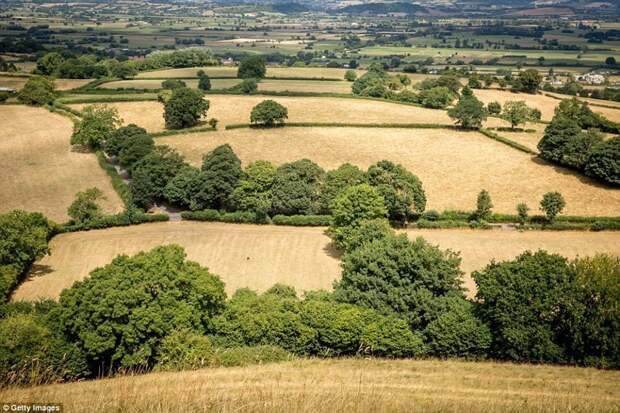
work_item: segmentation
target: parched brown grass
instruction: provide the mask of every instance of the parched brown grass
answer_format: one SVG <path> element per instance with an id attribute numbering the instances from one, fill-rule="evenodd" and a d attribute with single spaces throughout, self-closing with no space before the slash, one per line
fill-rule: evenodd
<path id="1" fill-rule="evenodd" d="M 27 403 L 61 402 L 65 412 L 79 413 L 92 411 L 149 413 L 178 412 L 235 412 L 252 413 L 283 412 L 310 413 L 437 413 L 441 412 L 480 413 L 502 412 L 509 413 L 604 413 L 620 411 L 620 372 L 585 368 L 501 363 L 429 360 L 357 359 L 300 359 L 282 363 L 230 368 L 216 368 L 182 372 L 159 373 L 56 385 L 0 390 L 0 400 Z"/>
<path id="2" fill-rule="evenodd" d="M 93 153 L 80 153 L 72 150 L 69 142 L 73 124 L 66 118 L 43 109 L 19 105 L 0 105 L 0 124 L 3 125 L 0 142 L 0 163 L 3 175 L 0 184 L 0 214 L 15 209 L 41 212 L 55 221 L 63 222 L 67 219 L 66 210 L 73 200 L 76 192 L 92 187 L 99 187 L 107 198 L 101 202 L 106 212 L 118 212 L 123 209 L 121 201 L 111 185 L 109 178 L 100 167 Z"/>
<path id="3" fill-rule="evenodd" d="M 326 169 L 333 169 L 347 162 L 366 168 L 377 161 L 385 159 L 401 164 L 421 178 L 428 198 L 427 209 L 443 210 L 447 209 L 474 210 L 479 191 L 484 188 L 490 192 L 496 212 L 514 213 L 517 203 L 526 202 L 537 214 L 539 202 L 545 192 L 560 190 L 568 203 L 564 213 L 572 215 L 618 215 L 620 208 L 620 190 L 608 188 L 566 169 L 554 166 L 475 132 L 465 132 L 443 129 L 320 128 L 289 128 L 272 129 L 243 129 L 172 136 L 158 139 L 158 143 L 167 144 L 179 150 L 192 164 L 199 165 L 203 154 L 222 144 L 229 143 L 245 165 L 253 161 L 263 159 L 279 164 L 303 158 L 311 159 Z"/>
<path id="4" fill-rule="evenodd" d="M 464 280 L 464 284 L 471 296 L 475 289 L 475 284 L 469 273 L 484 268 L 492 259 L 499 261 L 512 259 L 527 250 L 534 251 L 540 249 L 559 254 L 569 258 L 591 256 L 599 252 L 620 255 L 620 232 L 592 232 L 570 231 L 563 232 L 545 231 L 474 230 L 468 229 L 431 230 L 410 229 L 405 231 L 411 239 L 421 236 L 431 243 L 439 246 L 444 249 L 450 249 L 461 253 L 461 269 L 467 274 Z"/>
<path id="5" fill-rule="evenodd" d="M 259 91 L 271 91 L 280 92 L 284 91 L 297 92 L 332 93 L 351 93 L 351 83 L 344 81 L 293 80 L 283 80 L 265 79 L 258 83 Z M 102 84 L 100 88 L 110 89 L 125 88 L 148 89 L 157 89 L 161 88 L 162 80 L 148 79 L 139 79 L 135 80 L 124 80 L 111 82 Z M 233 87 L 241 81 L 240 79 L 212 79 L 211 84 L 213 89 L 221 89 Z M 194 88 L 198 87 L 198 79 L 186 79 L 184 81 L 188 87 Z"/>
<path id="6" fill-rule="evenodd" d="M 208 114 L 208 118 L 217 118 L 224 125 L 235 123 L 249 123 L 250 113 L 255 105 L 267 99 L 272 99 L 286 106 L 288 110 L 288 120 L 292 122 L 383 123 L 434 123 L 449 124 L 453 123 L 445 111 L 429 109 L 386 102 L 358 99 L 317 97 L 283 97 L 263 96 L 209 95 L 210 107 Z M 108 104 L 117 108 L 125 123 L 135 123 L 151 131 L 160 131 L 164 129 L 163 106 L 158 102 L 150 101 L 148 102 L 121 102 Z M 70 106 L 80 110 L 87 105 L 79 104 Z"/>
<path id="7" fill-rule="evenodd" d="M 139 73 L 136 77 L 139 78 L 187 78 L 196 77 L 197 70 L 204 70 L 209 76 L 222 77 L 237 77 L 237 67 L 215 66 L 217 67 L 198 67 L 190 68 L 168 69 L 153 71 Z M 346 69 L 319 67 L 267 67 L 266 77 L 293 77 L 343 79 Z M 362 75 L 363 71 L 358 71 L 358 75 Z"/>
<path id="8" fill-rule="evenodd" d="M 54 83 L 58 90 L 67 90 L 79 87 L 84 85 L 91 81 L 91 79 L 55 79 Z M 18 90 L 22 88 L 27 81 L 29 77 L 5 76 L 0 76 L 0 86 L 12 88 Z"/>
<path id="9" fill-rule="evenodd" d="M 58 235 L 51 240 L 51 254 L 35 263 L 28 278 L 13 295 L 13 300 L 33 300 L 39 298 L 57 298 L 61 291 L 87 276 L 94 269 L 108 263 L 119 254 L 131 255 L 160 245 L 176 243 L 185 247 L 189 259 L 199 262 L 221 277 L 229 294 L 244 286 L 262 292 L 278 282 L 294 286 L 298 292 L 321 289 L 331 290 L 333 282 L 340 277 L 339 255 L 324 232 L 325 228 L 267 226 L 182 221 L 140 225 Z M 494 258 L 500 260 L 513 258 L 525 250 L 544 249 L 570 257 L 592 255 L 598 252 L 620 254 L 620 232 L 524 232 L 497 230 L 406 230 L 411 239 L 421 236 L 442 248 L 461 252 L 463 272 L 467 272 L 463 282 L 471 297 L 475 292 L 475 286 L 468 274 L 485 266 Z"/>
<path id="10" fill-rule="evenodd" d="M 163 81 L 158 79 L 137 79 L 135 80 L 123 80 L 110 82 L 102 84 L 97 88 L 110 89 L 128 88 L 145 89 L 160 89 Z M 228 88 L 234 86 L 241 81 L 238 79 L 211 79 L 212 88 L 219 89 Z M 198 88 L 198 79 L 185 79 L 184 81 L 188 87 L 194 88 Z"/>
<path id="11" fill-rule="evenodd" d="M 497 101 L 502 105 L 507 101 L 516 101 L 521 100 L 526 102 L 528 106 L 536 108 L 541 111 L 543 120 L 551 120 L 555 109 L 560 102 L 560 100 L 540 94 L 535 95 L 523 93 L 514 93 L 509 91 L 505 91 L 493 89 L 484 89 L 482 90 L 475 90 L 474 93 L 478 98 L 486 104 L 493 101 Z M 594 112 L 599 113 L 611 120 L 615 122 L 620 122 L 620 109 L 614 109 L 591 105 L 591 108 Z"/>
<path id="12" fill-rule="evenodd" d="M 331 287 L 331 283 L 339 274 L 339 262 L 327 236 L 323 234 L 324 228 L 293 228 L 273 226 L 239 225 L 216 223 L 184 222 L 170 222 L 59 235 L 51 240 L 52 254 L 37 262 L 32 270 L 32 277 L 22 285 L 14 295 L 14 299 L 33 299 L 37 297 L 57 297 L 61 291 L 86 276 L 95 268 L 106 264 L 119 254 L 131 255 L 164 244 L 176 243 L 184 246 L 189 258 L 206 266 L 226 283 L 226 289 L 229 294 L 242 287 L 249 287 L 255 290 L 262 291 L 279 282 L 295 286 L 299 292 Z"/>

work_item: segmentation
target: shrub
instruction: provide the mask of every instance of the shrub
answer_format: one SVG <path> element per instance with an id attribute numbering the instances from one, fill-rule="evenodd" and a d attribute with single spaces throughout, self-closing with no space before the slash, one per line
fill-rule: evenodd
<path id="1" fill-rule="evenodd" d="M 11 93 L 7 92 L 0 92 L 0 103 L 7 101 L 11 96 Z"/>
<path id="2" fill-rule="evenodd" d="M 200 188 L 201 173 L 198 169 L 188 165 L 184 165 L 167 183 L 163 191 L 163 196 L 170 202 L 177 205 L 190 208 L 194 206 L 192 202 L 194 195 Z"/>
<path id="3" fill-rule="evenodd" d="M 148 133 L 145 129 L 134 124 L 130 124 L 119 128 L 115 130 L 109 135 L 105 139 L 104 148 L 106 153 L 111 156 L 118 156 L 126 141 L 131 137 L 141 135 L 145 135 Z"/>
<path id="4" fill-rule="evenodd" d="M 219 366 L 229 367 L 238 366 L 242 367 L 250 365 L 288 361 L 293 359 L 293 355 L 285 350 L 277 346 L 267 345 L 260 345 L 258 346 L 245 346 L 222 349 L 216 352 L 214 360 L 214 365 Z"/>
<path id="5" fill-rule="evenodd" d="M 563 116 L 554 116 L 550 124 L 546 127 L 543 137 L 537 146 L 540 152 L 540 156 L 544 159 L 554 162 L 559 163 L 563 162 L 566 146 L 577 136 L 581 134 L 581 128 L 576 120 Z"/>
<path id="6" fill-rule="evenodd" d="M 602 254 L 589 258 L 578 258 L 571 263 L 571 267 L 575 275 L 576 295 L 577 299 L 581 305 L 581 313 L 577 320 L 570 349 L 573 358 L 588 365 L 616 368 L 620 367 L 620 309 L 617 305 L 620 301 L 620 258 Z"/>
<path id="7" fill-rule="evenodd" d="M 344 79 L 350 82 L 354 82 L 357 78 L 357 75 L 355 70 L 348 70 L 345 72 Z"/>
<path id="8" fill-rule="evenodd" d="M 152 151 L 131 167 L 132 179 L 130 183 L 130 187 L 133 199 L 137 206 L 144 207 L 149 207 L 154 201 L 164 198 L 164 191 L 168 183 L 176 174 L 184 164 L 182 156 L 172 149 L 166 146 L 155 146 Z"/>
<path id="9" fill-rule="evenodd" d="M 344 254 L 342 261 L 342 279 L 335 283 L 334 294 L 338 300 L 374 309 L 385 315 L 395 314 L 405 318 L 412 330 L 423 329 L 431 320 L 432 310 L 437 299 L 447 295 L 461 295 L 460 278 L 462 273 L 459 268 L 460 260 L 457 255 L 449 251 L 445 252 L 429 244 L 422 237 L 412 242 L 404 235 L 380 238 L 363 244 L 358 248 Z"/>
<path id="10" fill-rule="evenodd" d="M 74 145 L 78 144 L 90 147 L 96 149 L 102 147 L 105 141 L 122 123 L 116 108 L 111 108 L 104 105 L 96 105 L 92 106 L 88 106 L 82 110 L 82 118 L 75 123 L 73 133 L 71 137 L 71 144 Z"/>
<path id="11" fill-rule="evenodd" d="M 94 187 L 83 191 L 81 191 L 76 194 L 76 198 L 69 207 L 67 213 L 74 223 L 84 223 L 99 218 L 104 214 L 101 208 L 97 203 L 97 201 L 103 198 L 103 193 L 98 188 Z"/>
<path id="12" fill-rule="evenodd" d="M 425 353 L 427 349 L 423 342 L 421 335 L 410 330 L 406 321 L 395 317 L 387 316 L 381 317 L 364 327 L 360 341 L 361 353 L 382 357 L 414 357 L 419 356 Z"/>
<path id="13" fill-rule="evenodd" d="M 186 88 L 187 86 L 185 82 L 179 79 L 168 79 L 164 81 L 163 81 L 161 85 L 162 89 L 168 89 L 172 90 L 180 88 Z"/>
<path id="14" fill-rule="evenodd" d="M 485 356 L 491 342 L 491 334 L 488 327 L 481 322 L 474 314 L 472 304 L 461 297 L 450 297 L 445 300 L 445 307 L 437 318 L 428 324 L 424 331 L 424 335 L 430 354 L 439 357 L 478 357 Z"/>
<path id="15" fill-rule="evenodd" d="M 238 69 L 237 77 L 243 79 L 255 78 L 256 79 L 264 78 L 266 74 L 266 61 L 264 57 L 259 55 L 255 55 L 244 58 L 241 62 Z"/>
<path id="16" fill-rule="evenodd" d="M 520 124 L 525 124 L 527 121 L 534 120 L 534 117 L 530 108 L 526 105 L 525 101 L 509 101 L 504 103 L 502 118 L 509 122 L 511 124 L 511 128 L 513 129 Z"/>
<path id="17" fill-rule="evenodd" d="M 326 172 L 324 187 L 321 192 L 321 196 L 322 212 L 331 213 L 331 205 L 334 199 L 345 189 L 350 186 L 358 185 L 366 182 L 366 174 L 359 167 L 346 163 L 336 169 Z"/>
<path id="18" fill-rule="evenodd" d="M 19 101 L 28 105 L 39 105 L 52 104 L 57 95 L 53 81 L 43 77 L 36 76 L 34 77 L 30 77 L 18 94 L 18 99 Z"/>
<path id="19" fill-rule="evenodd" d="M 118 162 L 122 167 L 127 169 L 131 173 L 136 164 L 152 152 L 155 146 L 153 138 L 147 134 L 136 134 L 125 138 L 119 148 L 118 157 Z"/>
<path id="20" fill-rule="evenodd" d="M 540 204 L 540 208 L 545 214 L 549 223 L 552 223 L 557 215 L 562 211 L 566 204 L 566 203 L 562 195 L 558 192 L 549 192 L 544 194 L 543 198 Z"/>
<path id="21" fill-rule="evenodd" d="M 286 107 L 273 100 L 265 100 L 254 107 L 251 112 L 250 119 L 251 123 L 261 125 L 272 127 L 273 126 L 283 124 L 288 117 L 288 112 Z"/>
<path id="22" fill-rule="evenodd" d="M 502 108 L 500 103 L 496 101 L 492 101 L 494 102 L 489 102 L 487 106 L 487 110 L 489 114 L 496 115 L 500 114 Z"/>
<path id="23" fill-rule="evenodd" d="M 183 87 L 173 90 L 171 97 L 164 103 L 164 117 L 167 129 L 179 129 L 191 127 L 197 125 L 201 117 L 205 116 L 209 108 L 209 101 L 203 99 L 202 92 Z"/>
<path id="24" fill-rule="evenodd" d="M 331 215 L 276 215 L 271 218 L 272 223 L 276 225 L 297 226 L 328 226 L 331 222 Z"/>
<path id="25" fill-rule="evenodd" d="M 158 350 L 156 370 L 170 371 L 193 370 L 213 366 L 216 351 L 208 337 L 190 330 L 185 329 L 173 331 L 162 340 Z"/>
<path id="26" fill-rule="evenodd" d="M 314 330 L 303 323 L 300 313 L 300 302 L 295 298 L 283 298 L 273 294 L 265 294 L 260 296 L 250 295 L 239 296 L 235 295 L 229 302 L 222 314 L 214 318 L 213 323 L 216 343 L 226 347 L 252 346 L 259 345 L 275 345 L 292 352 L 302 355 L 315 334 Z"/>
<path id="27" fill-rule="evenodd" d="M 616 136 L 594 147 L 587 158 L 585 165 L 585 170 L 586 174 L 609 184 L 616 186 L 620 186 L 620 137 Z"/>
<path id="28" fill-rule="evenodd" d="M 389 218 L 393 220 L 404 222 L 414 214 L 423 212 L 426 205 L 426 196 L 421 182 L 417 176 L 408 171 L 402 166 L 383 160 L 369 167 L 367 172 L 368 182 L 377 189 L 379 193 L 383 198 L 388 211 Z"/>
<path id="29" fill-rule="evenodd" d="M 565 360 L 563 345 L 568 332 L 563 330 L 571 309 L 571 275 L 568 263 L 563 257 L 542 251 L 533 253 L 528 251 L 518 256 L 515 260 L 489 264 L 484 270 L 472 273 L 477 286 L 478 311 L 482 320 L 489 325 L 493 338 L 491 349 L 493 356 L 519 361 L 543 362 L 559 362 Z"/>
<path id="30" fill-rule="evenodd" d="M 63 337 L 56 333 L 47 325 L 41 317 L 34 314 L 16 314 L 0 320 L 0 385 L 38 385 L 73 380 L 84 377 L 89 373 L 84 356 L 77 347 L 66 342 Z"/>
<path id="31" fill-rule="evenodd" d="M 426 89 L 421 91 L 419 95 L 420 101 L 424 107 L 438 109 L 443 109 L 447 107 L 452 101 L 454 97 L 453 93 L 446 87 L 442 86 L 438 86 L 430 89 Z"/>
<path id="32" fill-rule="evenodd" d="M 517 83 L 518 87 L 516 88 L 520 91 L 528 93 L 536 93 L 538 90 L 542 82 L 542 77 L 536 69 L 527 69 L 527 70 L 520 72 L 518 76 Z"/>
<path id="33" fill-rule="evenodd" d="M 491 210 L 493 206 L 490 195 L 487 191 L 483 189 L 478 195 L 477 200 L 477 206 L 476 210 L 474 214 L 477 219 L 482 220 L 488 220 L 491 215 Z"/>
<path id="34" fill-rule="evenodd" d="M 456 105 L 448 110 L 448 114 L 451 118 L 455 119 L 455 123 L 466 129 L 479 129 L 487 117 L 484 104 L 473 95 L 463 94 Z"/>
<path id="35" fill-rule="evenodd" d="M 253 79 L 244 79 L 243 81 L 236 85 L 228 89 L 231 91 L 236 92 L 240 92 L 245 94 L 249 94 L 257 92 L 258 88 L 257 80 Z"/>
<path id="36" fill-rule="evenodd" d="M 519 222 L 522 226 L 523 225 L 527 222 L 528 218 L 528 214 L 529 208 L 526 203 L 519 203 L 517 206 L 517 211 Z"/>
<path id="37" fill-rule="evenodd" d="M 329 235 L 333 238 L 336 245 L 341 248 L 345 246 L 348 235 L 351 230 L 360 225 L 361 221 L 366 220 L 372 220 L 378 218 L 385 218 L 387 215 L 387 210 L 383 198 L 376 189 L 367 184 L 361 184 L 346 188 L 333 202 L 331 206 L 333 221 L 328 231 Z"/>
<path id="38" fill-rule="evenodd" d="M 47 241 L 55 227 L 41 213 L 28 213 L 24 211 L 15 210 L 4 214 L 0 215 L 0 302 L 4 301 L 14 286 L 21 282 L 21 278 L 25 273 L 26 268 L 34 261 L 46 255 L 49 251 Z"/>
<path id="39" fill-rule="evenodd" d="M 200 76 L 199 74 L 198 88 L 203 91 L 206 91 L 211 90 L 212 85 L 209 76 L 203 73 Z"/>
<path id="40" fill-rule="evenodd" d="M 101 367 L 92 371 L 105 371 L 120 368 L 139 368 L 150 367 L 155 363 L 157 350 L 163 338 L 176 329 L 187 329 L 198 332 L 205 332 L 211 325 L 212 318 L 222 310 L 225 298 L 223 283 L 206 269 L 193 262 L 186 261 L 184 250 L 180 246 L 171 245 L 156 248 L 148 252 L 142 252 L 132 257 L 120 256 L 107 265 L 91 272 L 90 277 L 76 283 L 70 288 L 61 292 L 59 318 L 63 331 L 86 353 L 91 365 Z"/>

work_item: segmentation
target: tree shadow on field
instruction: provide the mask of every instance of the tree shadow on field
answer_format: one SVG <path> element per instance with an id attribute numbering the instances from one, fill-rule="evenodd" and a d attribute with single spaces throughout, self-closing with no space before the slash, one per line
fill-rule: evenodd
<path id="1" fill-rule="evenodd" d="M 333 242 L 330 242 L 324 246 L 323 251 L 329 256 L 336 259 L 340 260 L 343 254 L 343 252 L 339 249 L 336 246 Z"/>
<path id="2" fill-rule="evenodd" d="M 26 278 L 26 280 L 32 278 L 46 275 L 53 272 L 53 268 L 50 265 L 33 264 Z"/>
<path id="3" fill-rule="evenodd" d="M 617 189 L 614 187 L 593 179 L 575 170 L 569 169 L 569 168 L 554 164 L 541 158 L 538 156 L 532 156 L 531 159 L 534 163 L 547 167 L 550 167 L 556 172 L 563 175 L 572 176 L 578 179 L 581 183 L 603 189 Z"/>

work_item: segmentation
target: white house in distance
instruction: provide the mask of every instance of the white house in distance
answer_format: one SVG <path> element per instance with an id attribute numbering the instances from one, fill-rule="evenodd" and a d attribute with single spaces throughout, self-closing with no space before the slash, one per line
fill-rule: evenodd
<path id="1" fill-rule="evenodd" d="M 16 91 L 15 89 L 7 87 L 0 87 L 0 92 L 11 93 L 15 93 Z"/>
<path id="2" fill-rule="evenodd" d="M 579 75 L 575 75 L 574 77 L 576 81 L 584 82 L 590 84 L 599 85 L 605 83 L 606 79 L 604 75 L 600 74 L 592 73 L 585 73 L 587 74 Z"/>

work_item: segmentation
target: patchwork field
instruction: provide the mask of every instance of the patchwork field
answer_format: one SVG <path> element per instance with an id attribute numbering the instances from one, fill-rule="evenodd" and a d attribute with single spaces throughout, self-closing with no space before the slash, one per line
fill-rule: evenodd
<path id="1" fill-rule="evenodd" d="M 16 290 L 13 300 L 31 300 L 44 297 L 57 298 L 61 291 L 86 276 L 94 269 L 108 263 L 119 254 L 132 254 L 164 244 L 176 243 L 185 247 L 189 259 L 199 262 L 221 277 L 229 294 L 242 287 L 263 291 L 278 282 L 294 286 L 298 292 L 320 289 L 331 289 L 333 281 L 339 277 L 340 271 L 338 256 L 330 244 L 330 239 L 323 233 L 325 228 L 264 226 L 182 221 L 141 225 L 58 235 L 51 242 L 51 255 L 45 257 L 35 264 L 28 279 Z M 410 238 L 422 236 L 430 242 L 443 248 L 461 252 L 463 270 L 467 273 L 484 267 L 493 259 L 510 259 L 525 250 L 546 249 L 569 257 L 592 255 L 597 252 L 620 253 L 620 232 L 573 232 L 442 230 L 406 230 Z M 467 275 L 463 281 L 472 296 L 476 286 Z"/>
<path id="2" fill-rule="evenodd" d="M 565 213 L 571 215 L 617 215 L 620 210 L 620 190 L 607 188 L 565 169 L 549 165 L 529 155 L 477 133 L 442 129 L 321 128 L 304 128 L 290 127 L 269 130 L 243 129 L 173 136 L 157 139 L 158 143 L 169 145 L 179 150 L 193 164 L 200 165 L 203 154 L 222 144 L 229 143 L 245 165 L 256 160 L 265 159 L 278 164 L 304 158 L 309 158 L 328 170 L 347 162 L 366 168 L 377 161 L 385 159 L 401 164 L 421 178 L 428 200 L 427 209 L 443 210 L 447 209 L 474 210 L 477 195 L 483 188 L 490 192 L 496 212 L 514 213 L 518 202 L 526 202 L 536 214 L 540 200 L 545 192 L 560 190 L 567 201 Z"/>
<path id="3" fill-rule="evenodd" d="M 505 91 L 493 89 L 483 89 L 481 90 L 475 90 L 474 93 L 480 100 L 486 104 L 493 101 L 496 101 L 503 105 L 507 101 L 516 101 L 520 100 L 524 101 L 531 107 L 539 109 L 542 114 L 542 120 L 550 121 L 553 116 L 555 108 L 561 101 L 542 94 L 533 95 L 522 93 L 514 93 L 509 91 Z M 620 107 L 618 110 L 599 106 L 590 106 L 593 111 L 601 114 L 614 122 L 620 122 Z M 562 98 L 571 98 L 565 96 Z"/>
<path id="4" fill-rule="evenodd" d="M 110 379 L 34 387 L 0 390 L 0 399 L 26 403 L 52 400 L 62 403 L 65 411 L 90 413 L 95 405 L 99 411 L 132 412 L 136 413 L 181 411 L 204 412 L 335 412 L 410 413 L 445 412 L 478 413 L 482 412 L 541 413 L 553 412 L 598 413 L 618 411 L 620 403 L 620 372 L 569 367 L 482 362 L 426 360 L 388 360 L 355 358 L 351 359 L 301 359 L 288 362 L 245 367 L 204 369 L 195 371 L 124 376 Z"/>
<path id="5" fill-rule="evenodd" d="M 2 105 L 0 109 L 0 123 L 3 127 L 0 139 L 0 162 L 3 172 L 3 178 L 0 184 L 0 214 L 15 209 L 41 212 L 51 219 L 62 222 L 67 219 L 66 210 L 73 200 L 76 192 L 92 187 L 99 187 L 107 198 L 101 202 L 106 212 L 118 212 L 123 209 L 121 201 L 112 187 L 109 178 L 100 167 L 94 155 L 90 153 L 81 153 L 73 151 L 69 144 L 72 126 L 68 119 L 41 108 L 36 108 L 19 105 Z"/>
<path id="6" fill-rule="evenodd" d="M 315 97 L 290 97 L 219 95 L 209 95 L 210 107 L 207 118 L 217 118 L 222 126 L 234 123 L 248 123 L 252 107 L 266 99 L 272 99 L 286 106 L 288 110 L 288 120 L 292 122 L 336 122 L 343 123 L 347 122 L 362 123 L 432 123 L 453 124 L 452 120 L 445 111 L 417 107 L 393 103 L 359 99 Z M 107 104 L 117 108 L 125 123 L 135 123 L 152 132 L 164 130 L 163 107 L 161 103 L 153 101 L 148 102 L 120 102 Z M 88 105 L 83 104 L 75 104 L 70 106 L 79 110 Z"/>

